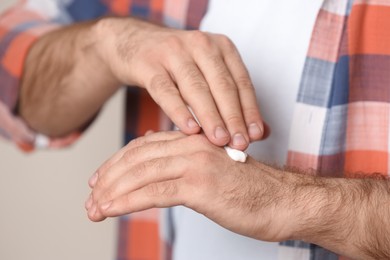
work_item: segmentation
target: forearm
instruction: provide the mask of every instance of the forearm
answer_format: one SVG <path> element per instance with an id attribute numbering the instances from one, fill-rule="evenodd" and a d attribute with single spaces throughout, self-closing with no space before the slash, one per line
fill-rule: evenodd
<path id="1" fill-rule="evenodd" d="M 390 259 L 390 243 L 389 239 L 390 233 L 390 205 L 389 201 L 390 185 L 388 180 L 371 178 L 359 179 L 325 178 L 288 173 L 290 177 L 287 185 L 291 185 L 286 197 L 286 204 L 296 220 L 292 229 L 292 239 L 302 240 L 320 245 L 334 252 L 356 259 Z"/>
<path id="2" fill-rule="evenodd" d="M 95 22 L 89 22 L 68 26 L 49 33 L 40 39 L 31 47 L 26 60 L 20 96 L 19 111 L 21 115 L 33 129 L 50 136 L 61 136 L 83 127 L 98 111 L 103 104 L 118 88 L 120 84 L 113 75 L 108 67 L 101 59 L 96 49 L 98 38 L 93 29 Z"/>

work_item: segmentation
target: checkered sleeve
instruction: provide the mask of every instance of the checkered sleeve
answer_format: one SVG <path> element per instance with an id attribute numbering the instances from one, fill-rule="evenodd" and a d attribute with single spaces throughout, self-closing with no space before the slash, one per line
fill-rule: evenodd
<path id="1" fill-rule="evenodd" d="M 145 7 L 138 10 L 133 10 L 126 7 L 125 1 L 75 0 L 70 0 L 66 1 L 60 0 L 20 0 L 19 2 L 4 12 L 0 14 L 0 137 L 3 137 L 11 141 L 25 151 L 31 151 L 37 148 L 57 148 L 66 146 L 73 143 L 81 133 L 74 133 L 62 138 L 50 138 L 35 132 L 29 128 L 22 118 L 18 117 L 16 112 L 17 108 L 19 89 L 23 71 L 24 61 L 31 46 L 37 40 L 43 35 L 59 27 L 73 23 L 94 19 L 107 15 L 127 15 L 133 12 L 137 12 L 139 17 Z M 141 1 L 140 2 L 145 3 L 148 1 Z M 159 10 L 156 6 L 154 10 Z"/>
<path id="2" fill-rule="evenodd" d="M 78 134 L 73 134 L 64 138 L 52 140 L 31 130 L 23 120 L 17 116 L 16 109 L 18 101 L 20 82 L 23 72 L 24 61 L 29 49 L 38 38 L 48 32 L 60 26 L 62 17 L 67 16 L 62 13 L 59 7 L 59 1 L 21 1 L 0 15 L 0 136 L 12 141 L 24 151 L 31 151 L 36 148 L 65 146 L 71 143 L 77 138 Z"/>
<path id="3" fill-rule="evenodd" d="M 390 1 L 382 0 L 325 0 L 317 18 L 308 52 L 297 99 L 291 128 L 289 150 L 287 163 L 291 166 L 315 173 L 322 176 L 351 178 L 357 176 L 383 175 L 388 177 L 390 173 L 390 130 L 390 29 Z M 347 259 L 318 246 L 298 241 L 282 242 L 279 252 L 280 259 L 292 259 L 298 255 L 300 259 L 327 260 Z"/>

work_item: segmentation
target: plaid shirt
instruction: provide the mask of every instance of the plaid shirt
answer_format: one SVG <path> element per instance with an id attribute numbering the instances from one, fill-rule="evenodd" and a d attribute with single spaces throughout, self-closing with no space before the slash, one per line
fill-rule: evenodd
<path id="1" fill-rule="evenodd" d="M 298 94 L 290 134 L 290 146 L 287 164 L 306 169 L 311 168 L 323 176 L 350 177 L 357 172 L 367 174 L 377 173 L 389 175 L 389 167 L 390 65 L 390 0 L 324 0 L 323 4 L 314 27 Z M 0 16 L 0 135 L 12 140 L 25 150 L 30 150 L 42 146 L 63 146 L 72 142 L 77 138 L 76 134 L 57 140 L 50 140 L 31 131 L 15 113 L 18 94 L 19 80 L 22 75 L 24 60 L 29 47 L 40 36 L 56 27 L 71 23 L 95 18 L 109 14 L 124 16 L 133 15 L 173 27 L 187 29 L 196 29 L 207 8 L 207 0 L 68 0 L 54 0 L 38 6 L 24 0 Z M 158 210 L 151 210 L 120 218 L 119 233 L 118 260 L 140 259 L 145 260 L 166 259 L 170 258 L 170 241 L 160 241 L 158 237 Z M 128 88 L 127 99 L 127 107 L 126 142 L 150 129 L 159 130 L 161 123 L 160 111 L 145 91 L 135 88 Z M 339 259 L 336 255 L 318 246 L 297 241 L 280 242 L 279 259 Z"/>

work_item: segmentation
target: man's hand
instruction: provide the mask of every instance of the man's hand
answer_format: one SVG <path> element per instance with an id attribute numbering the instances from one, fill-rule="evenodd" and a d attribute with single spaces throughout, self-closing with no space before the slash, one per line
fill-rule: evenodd
<path id="1" fill-rule="evenodd" d="M 97 47 L 102 58 L 109 66 L 114 75 L 124 84 L 135 85 L 146 88 L 153 98 L 180 129 L 187 134 L 198 133 L 200 129 L 187 107 L 191 107 L 198 118 L 206 135 L 211 142 L 219 146 L 225 145 L 229 142 L 231 147 L 244 150 L 251 141 L 259 140 L 263 136 L 264 130 L 262 121 L 257 104 L 254 88 L 248 73 L 234 45 L 226 36 L 194 31 L 175 30 L 132 19 L 114 18 L 108 18 L 100 21 L 95 28 L 99 39 Z"/>
<path id="2" fill-rule="evenodd" d="M 32 47 L 27 57 L 20 99 L 20 113 L 34 129 L 51 136 L 63 136 L 83 126 L 90 121 L 109 97 L 122 85 L 134 85 L 145 88 L 177 126 L 186 134 L 194 134 L 200 132 L 200 126 L 196 123 L 187 106 L 191 107 L 198 119 L 205 134 L 212 143 L 219 146 L 228 144 L 234 148 L 244 150 L 251 141 L 260 140 L 264 134 L 264 128 L 257 103 L 253 85 L 246 69 L 233 43 L 225 36 L 193 31 L 174 30 L 131 18 L 104 18 L 98 21 L 71 25 L 49 33 L 37 41 Z"/>
<path id="3" fill-rule="evenodd" d="M 291 233 L 288 223 L 291 218 L 289 205 L 282 206 L 283 201 L 274 198 L 282 197 L 285 191 L 281 189 L 284 176 L 280 175 L 271 178 L 261 173 L 268 168 L 261 165 L 251 158 L 245 163 L 236 162 L 230 159 L 224 150 L 210 143 L 204 135 L 198 135 L 186 136 L 179 132 L 161 132 L 144 137 L 131 142 L 99 168 L 96 175 L 91 179 L 90 184 L 93 190 L 90 200 L 86 204 L 89 218 L 94 221 L 100 221 L 107 217 L 112 217 L 143 210 L 154 207 L 167 207 L 179 205 L 185 205 L 205 215 L 230 230 L 249 236 L 271 241 L 287 239 Z M 275 211 L 276 206 L 283 210 Z M 272 219 L 272 228 L 268 227 Z"/>
<path id="4" fill-rule="evenodd" d="M 288 239 L 302 240 L 320 245 L 334 252 L 356 259 L 390 259 L 389 237 L 390 231 L 390 185 L 388 180 L 380 179 L 356 179 L 324 178 L 284 171 L 258 163 L 249 157 L 246 163 L 235 162 L 229 158 L 223 149 L 213 145 L 202 135 L 186 136 L 179 132 L 163 132 L 146 136 L 131 142 L 100 167 L 89 183 L 93 190 L 86 204 L 89 218 L 94 221 L 100 221 L 108 217 L 112 217 L 156 207 L 160 208 L 181 205 L 191 208 L 226 228 L 249 237 L 269 241 L 282 241 Z"/>

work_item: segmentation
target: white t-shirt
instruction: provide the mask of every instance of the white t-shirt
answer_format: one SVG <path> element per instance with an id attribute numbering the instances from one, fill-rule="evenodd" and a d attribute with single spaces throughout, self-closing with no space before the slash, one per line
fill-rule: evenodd
<path id="1" fill-rule="evenodd" d="M 235 43 L 249 71 L 255 86 L 258 100 L 263 118 L 271 128 L 271 136 L 265 141 L 255 143 L 250 146 L 248 153 L 257 160 L 282 165 L 286 162 L 289 134 L 293 111 L 312 31 L 322 0 L 210 0 L 208 12 L 201 24 L 201 30 L 225 34 Z M 173 255 L 175 260 L 225 260 L 278 259 L 277 243 L 268 243 L 252 239 L 235 234 L 219 226 L 198 213 L 183 207 L 176 207 L 172 211 L 175 239 Z"/>

